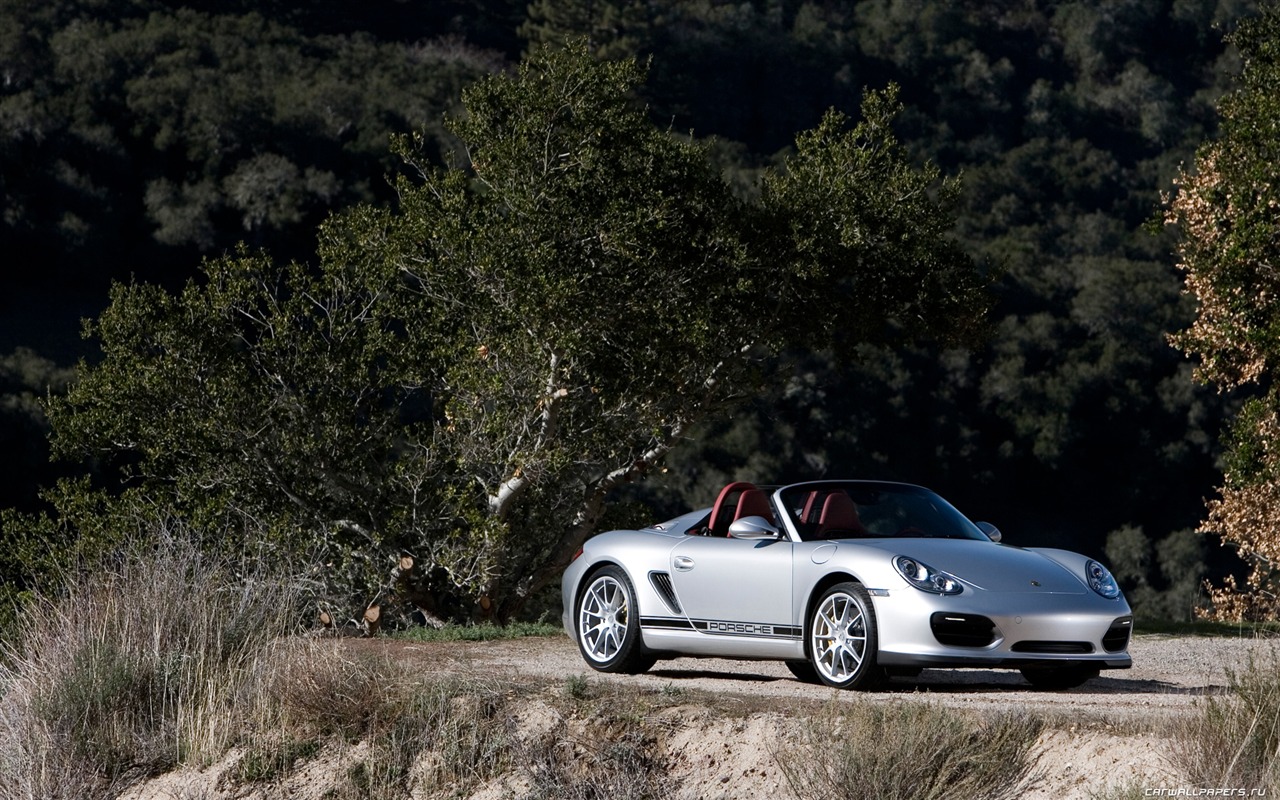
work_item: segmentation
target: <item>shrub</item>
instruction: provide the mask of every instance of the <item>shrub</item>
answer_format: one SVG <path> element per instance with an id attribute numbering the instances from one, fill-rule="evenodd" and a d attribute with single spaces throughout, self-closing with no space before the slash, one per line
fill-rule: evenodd
<path id="1" fill-rule="evenodd" d="M 671 796 L 678 785 L 667 774 L 654 740 L 641 725 L 632 725 L 610 735 L 579 737 L 571 735 L 563 723 L 551 734 L 520 744 L 518 755 L 520 766 L 531 783 L 525 800 L 643 800 Z"/>
<path id="2" fill-rule="evenodd" d="M 222 755 L 238 736 L 250 705 L 244 691 L 269 644 L 288 630 L 298 615 L 301 587 L 255 568 L 204 553 L 195 543 L 197 538 L 183 528 L 163 528 L 134 542 L 98 568 L 72 576 L 61 596 L 36 598 L 25 606 L 0 663 L 0 798 L 81 798 L 110 795 L 126 784 L 183 762 L 208 762 Z"/>
<path id="3" fill-rule="evenodd" d="M 362 741 L 359 754 L 332 788 L 332 798 L 400 798 L 421 787 L 435 789 L 465 786 L 488 777 L 505 765 L 508 742 L 503 692 L 475 683 L 435 678 L 423 681 L 408 666 L 327 640 L 304 639 L 279 644 L 263 661 L 254 694 L 257 699 L 253 720 L 246 735 L 246 751 L 234 774 L 241 783 L 272 782 L 286 776 L 298 759 L 314 756 L 320 748 L 310 743 L 329 742 L 341 747 Z"/>
<path id="4" fill-rule="evenodd" d="M 981 719 L 930 703 L 857 701 L 835 704 L 811 720 L 793 745 L 780 747 L 776 760 L 793 791 L 802 800 L 827 800 L 843 798 L 911 797 L 915 800 L 954 797 L 1019 798 L 1036 779 L 1033 746 L 1043 726 L 1039 719 L 1022 714 L 1001 714 Z"/>
<path id="5" fill-rule="evenodd" d="M 1174 736 L 1173 763 L 1194 786 L 1206 788 L 1237 787 L 1270 791 L 1280 787 L 1280 664 L 1274 654 L 1262 664 L 1251 656 L 1243 671 L 1228 670 L 1228 691 L 1221 697 L 1207 696 L 1199 705 L 1199 713 L 1178 723 Z"/>

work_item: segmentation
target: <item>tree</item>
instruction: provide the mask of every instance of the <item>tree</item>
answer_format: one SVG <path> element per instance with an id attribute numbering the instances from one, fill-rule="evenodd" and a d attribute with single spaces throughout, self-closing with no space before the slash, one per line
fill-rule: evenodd
<path id="1" fill-rule="evenodd" d="M 267 255 L 242 253 L 205 264 L 204 278 L 176 296 L 143 284 L 116 286 L 110 307 L 93 327 L 104 354 L 50 410 L 57 450 L 64 455 L 113 458 L 125 465 L 141 497 L 199 519 L 235 517 L 254 529 L 278 532 L 290 548 L 319 543 L 331 563 L 353 568 L 328 577 L 334 587 L 359 594 L 401 552 L 420 563 L 411 599 L 442 615 L 475 608 L 508 619 L 554 578 L 601 521 L 611 492 L 653 470 L 692 426 L 758 391 L 777 355 L 791 348 L 830 347 L 844 353 L 864 342 L 926 337 L 947 341 L 970 340 L 982 330 L 985 296 L 980 270 L 946 235 L 956 185 L 907 162 L 889 127 L 897 109 L 894 90 L 867 95 L 857 127 L 835 112 L 797 140 L 795 153 L 750 202 L 736 196 L 701 145 L 656 127 L 631 99 L 644 74 L 634 61 L 600 62 L 577 41 L 563 50 L 541 49 L 513 74 L 489 77 L 463 93 L 466 114 L 449 122 L 465 149 L 466 165 L 433 168 L 418 151 L 422 137 L 401 139 L 396 149 L 418 175 L 399 179 L 397 210 L 361 206 L 322 225 L 317 268 L 276 266 Z"/>
<path id="2" fill-rule="evenodd" d="M 423 128 L 440 151 L 450 147 L 438 120 L 469 80 L 499 66 L 493 56 L 461 43 L 433 39 L 447 32 L 429 26 L 435 15 L 405 14 L 403 34 L 416 44 L 379 41 L 365 33 L 309 34 L 300 26 L 319 14 L 313 6 L 290 15 L 282 4 L 268 4 L 277 17 L 297 20 L 297 26 L 224 4 L 209 13 L 147 1 L 85 3 L 0 1 L 0 56 L 6 78 L 0 83 L 0 181 L 7 206 L 0 224 L 0 244 L 15 264 L 42 264 L 42 269 L 9 269 L 3 277 L 6 294 L 27 286 L 92 288 L 96 313 L 110 279 L 143 274 L 179 286 L 192 272 L 193 254 L 222 253 L 243 239 L 291 256 L 313 252 L 315 225 L 335 208 L 391 198 L 383 174 L 396 166 L 386 147 L 390 133 Z"/>
<path id="3" fill-rule="evenodd" d="M 1198 361 L 1197 376 L 1224 391 L 1250 387 L 1256 392 L 1236 418 L 1229 439 L 1221 497 L 1210 502 L 1203 531 L 1221 537 L 1224 543 L 1236 547 L 1253 569 L 1242 587 L 1232 577 L 1212 592 L 1215 616 L 1230 619 L 1274 619 L 1280 610 L 1280 387 L 1274 380 L 1280 369 L 1280 152 L 1280 30 L 1280 12 L 1273 5 L 1232 35 L 1244 61 L 1237 88 L 1220 101 L 1221 131 L 1218 138 L 1203 145 L 1197 153 L 1194 170 L 1181 172 L 1177 192 L 1168 203 L 1166 221 L 1182 230 L 1178 252 L 1188 291 L 1200 302 L 1194 324 L 1173 338 L 1175 343 Z"/>

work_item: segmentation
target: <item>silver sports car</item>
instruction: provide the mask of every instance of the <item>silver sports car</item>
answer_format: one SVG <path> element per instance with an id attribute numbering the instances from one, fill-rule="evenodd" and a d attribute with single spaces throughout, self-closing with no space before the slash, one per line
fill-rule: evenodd
<path id="1" fill-rule="evenodd" d="M 659 659 L 686 656 L 784 660 L 798 678 L 837 687 L 870 688 L 891 675 L 916 675 L 924 667 L 1018 668 L 1029 682 L 1041 688 L 1070 688 L 1098 675 L 1099 670 L 1128 668 L 1132 614 L 1114 578 L 1101 563 L 1070 551 L 1006 546 L 994 525 L 972 522 L 932 491 L 915 485 L 866 481 L 821 481 L 766 490 L 739 481 L 723 488 L 713 506 L 640 530 L 607 532 L 589 540 L 563 576 L 564 625 L 591 667 L 606 672 L 644 672 Z"/>

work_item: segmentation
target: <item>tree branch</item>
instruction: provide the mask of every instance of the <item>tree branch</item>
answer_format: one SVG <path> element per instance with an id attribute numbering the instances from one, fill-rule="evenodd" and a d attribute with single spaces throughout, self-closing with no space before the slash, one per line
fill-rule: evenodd
<path id="1" fill-rule="evenodd" d="M 558 375 L 562 357 L 559 351 L 552 350 L 544 395 L 541 401 L 541 427 L 532 451 L 535 455 L 541 452 L 556 438 L 560 405 L 568 394 L 568 390 L 562 387 L 558 388 Z M 489 512 L 500 520 L 504 520 L 520 493 L 530 484 L 531 478 L 528 468 L 515 465 L 512 475 L 499 486 L 498 491 L 489 497 Z"/>

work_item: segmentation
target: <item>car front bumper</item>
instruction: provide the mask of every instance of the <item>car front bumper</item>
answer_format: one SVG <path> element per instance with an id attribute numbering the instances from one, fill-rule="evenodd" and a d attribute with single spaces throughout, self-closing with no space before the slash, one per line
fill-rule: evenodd
<path id="1" fill-rule="evenodd" d="M 1131 610 L 1123 599 L 1111 600 L 1088 594 L 978 593 L 941 597 L 910 588 L 893 590 L 873 597 L 880 642 L 878 662 L 887 666 L 942 667 L 992 667 L 1015 668 L 1077 665 L 1108 669 L 1126 669 L 1133 664 L 1127 650 L 1132 622 Z"/>

